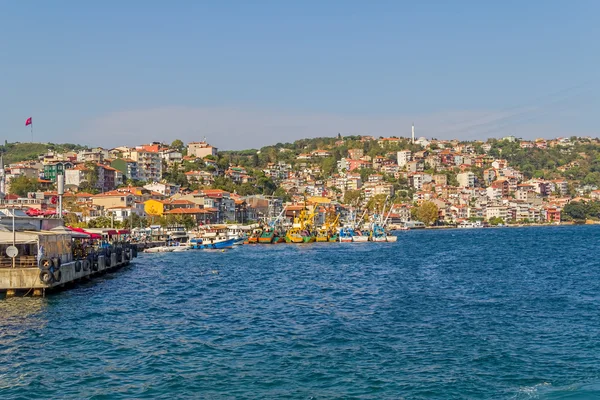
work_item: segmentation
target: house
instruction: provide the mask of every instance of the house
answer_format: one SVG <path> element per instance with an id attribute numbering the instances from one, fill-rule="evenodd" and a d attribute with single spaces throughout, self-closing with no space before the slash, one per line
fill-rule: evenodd
<path id="1" fill-rule="evenodd" d="M 170 165 L 176 163 L 181 163 L 183 159 L 183 157 L 182 153 L 176 150 L 172 149 L 162 149 L 159 153 L 161 158 L 165 161 Z"/>
<path id="2" fill-rule="evenodd" d="M 423 172 L 424 170 L 424 165 L 423 161 L 419 160 L 414 160 L 416 161 L 411 161 L 406 163 L 406 167 L 408 172 L 413 172 L 411 173 L 419 172 Z"/>
<path id="3" fill-rule="evenodd" d="M 303 154 L 299 154 L 296 158 L 298 160 L 310 160 L 312 159 L 312 155 L 309 153 L 301 153 Z"/>
<path id="4" fill-rule="evenodd" d="M 508 211 L 508 207 L 504 206 L 488 206 L 486 209 L 486 218 L 488 221 L 493 218 L 500 218 L 504 221 L 508 221 L 509 217 Z"/>
<path id="5" fill-rule="evenodd" d="M 204 141 L 199 142 L 192 142 L 188 144 L 187 148 L 187 152 L 188 156 L 194 156 L 198 158 L 204 158 L 209 155 L 215 157 L 217 156 L 218 149 L 210 145 Z"/>
<path id="6" fill-rule="evenodd" d="M 364 160 L 358 160 L 350 159 L 352 160 L 347 160 L 348 166 L 349 166 L 348 171 L 353 171 L 357 169 L 361 169 L 370 168 L 372 167 L 372 163 L 368 161 Z"/>
<path id="7" fill-rule="evenodd" d="M 138 172 L 138 179 L 143 181 L 154 182 L 160 181 L 162 174 L 162 160 L 158 152 L 147 151 L 142 148 L 136 148 L 128 153 L 124 153 L 124 157 L 137 162 Z"/>
<path id="8" fill-rule="evenodd" d="M 139 173 L 138 163 L 131 159 L 118 158 L 110 162 L 111 167 L 117 169 L 122 174 L 125 179 L 134 180 L 140 180 Z"/>
<path id="9" fill-rule="evenodd" d="M 216 218 L 218 222 L 235 221 L 235 201 L 231 197 L 230 193 L 220 189 L 205 189 L 198 192 L 204 196 L 204 208 L 215 208 L 217 213 Z"/>
<path id="10" fill-rule="evenodd" d="M 557 207 L 551 206 L 547 206 L 542 209 L 542 217 L 545 221 L 553 223 L 557 223 L 561 222 L 561 209 Z"/>
<path id="11" fill-rule="evenodd" d="M 464 172 L 457 174 L 457 180 L 459 184 L 460 187 L 467 187 L 471 188 L 475 186 L 475 184 L 476 178 L 474 173 L 470 171 L 466 171 L 468 172 Z"/>
<path id="12" fill-rule="evenodd" d="M 135 196 L 129 193 L 121 193 L 113 191 L 113 192 L 104 193 L 96 195 L 92 197 L 92 204 L 99 207 L 107 209 L 107 208 L 124 207 L 130 207 L 134 205 L 135 200 Z"/>
<path id="13" fill-rule="evenodd" d="M 180 186 L 172 184 L 166 183 L 159 183 L 155 182 L 155 183 L 148 184 L 143 186 L 146 190 L 157 192 L 165 196 L 169 197 L 175 194 L 179 191 Z"/>
<path id="14" fill-rule="evenodd" d="M 361 148 L 357 149 L 349 149 L 348 152 L 348 158 L 352 159 L 353 160 L 357 160 L 363 157 L 364 155 L 364 150 Z"/>
<path id="15" fill-rule="evenodd" d="M 316 150 L 312 152 L 312 156 L 317 157 L 329 157 L 333 154 L 332 153 L 326 150 Z"/>
<path id="16" fill-rule="evenodd" d="M 55 162 L 44 164 L 44 179 L 49 181 L 56 182 L 57 178 L 56 179 L 57 175 L 64 175 L 64 171 L 73 168 L 74 164 L 72 162 L 64 161 L 59 161 Z"/>
<path id="17" fill-rule="evenodd" d="M 436 174 L 432 176 L 433 183 L 434 181 L 436 185 L 447 185 L 447 176 L 443 174 Z"/>
<path id="18" fill-rule="evenodd" d="M 388 146 L 394 145 L 398 145 L 400 143 L 401 139 L 393 137 L 389 137 L 391 138 L 381 138 L 378 140 L 378 144 L 383 147 Z"/>
<path id="19" fill-rule="evenodd" d="M 212 184 L 214 181 L 216 172 L 212 173 L 207 171 L 190 171 L 185 173 L 187 179 L 189 183 L 197 182 L 208 185 Z"/>

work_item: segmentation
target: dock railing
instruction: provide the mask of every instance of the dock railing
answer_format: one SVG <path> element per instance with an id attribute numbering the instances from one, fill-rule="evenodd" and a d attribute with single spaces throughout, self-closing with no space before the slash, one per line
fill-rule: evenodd
<path id="1" fill-rule="evenodd" d="M 37 267 L 37 258 L 34 256 L 17 256 L 15 262 L 15 268 L 30 268 Z M 0 268 L 13 268 L 12 258 L 5 256 L 0 256 Z"/>

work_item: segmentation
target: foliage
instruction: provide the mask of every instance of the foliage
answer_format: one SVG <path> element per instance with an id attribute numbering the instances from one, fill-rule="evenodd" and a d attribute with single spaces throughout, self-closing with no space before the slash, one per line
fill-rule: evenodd
<path id="1" fill-rule="evenodd" d="M 36 178 L 29 178 L 23 175 L 11 179 L 10 184 L 10 194 L 16 194 L 22 197 L 27 196 L 27 193 L 32 192 L 39 190 L 39 184 Z"/>
<path id="2" fill-rule="evenodd" d="M 136 213 L 132 213 L 123 223 L 123 227 L 129 229 L 136 228 L 145 228 L 149 226 L 149 222 L 148 222 L 147 218 L 141 217 Z"/>
<path id="3" fill-rule="evenodd" d="M 184 172 L 180 169 L 180 165 L 174 162 L 171 166 L 163 169 L 163 179 L 172 184 L 179 185 L 180 187 L 184 187 L 188 185 L 187 177 Z"/>
<path id="4" fill-rule="evenodd" d="M 363 199 L 364 196 L 362 191 L 360 190 L 347 190 L 344 194 L 344 203 L 348 205 L 357 206 L 358 206 L 362 203 Z"/>
<path id="5" fill-rule="evenodd" d="M 185 147 L 183 141 L 180 140 L 180 139 L 176 139 L 171 143 L 170 148 L 181 152 L 184 148 Z"/>
<path id="6" fill-rule="evenodd" d="M 105 228 L 118 227 L 118 221 L 113 222 L 111 218 L 104 216 L 100 216 L 98 217 L 93 219 L 88 222 L 88 227 L 91 228 Z"/>
<path id="7" fill-rule="evenodd" d="M 589 218 L 597 219 L 600 218 L 600 202 L 596 201 L 591 201 L 586 203 L 582 202 L 575 202 L 570 203 L 565 206 L 562 212 L 562 218 L 566 220 L 578 220 L 580 221 Z"/>
<path id="8" fill-rule="evenodd" d="M 410 213 L 413 213 L 413 218 L 424 223 L 426 225 L 430 225 L 434 223 L 438 218 L 439 212 L 438 208 L 436 204 L 432 202 L 426 201 L 419 206 L 412 209 Z"/>
<path id="9" fill-rule="evenodd" d="M 73 151 L 79 151 L 87 148 L 88 147 L 75 144 L 65 143 L 67 144 L 41 143 L 21 143 L 17 142 L 15 143 L 6 143 L 0 146 L 0 153 L 3 153 L 4 159 L 4 164 L 9 164 L 27 160 L 37 159 L 40 155 L 44 154 L 48 151 L 62 152 Z"/>
<path id="10" fill-rule="evenodd" d="M 498 217 L 491 217 L 488 222 L 491 224 L 489 225 L 493 225 L 495 226 L 500 224 L 504 224 L 504 220 L 502 218 Z"/>
<path id="11" fill-rule="evenodd" d="M 370 211 L 380 212 L 383 208 L 387 198 L 387 195 L 383 194 L 379 194 L 370 198 L 366 206 Z"/>
<path id="12" fill-rule="evenodd" d="M 196 220 L 192 217 L 188 215 L 183 216 L 181 215 L 174 215 L 170 214 L 159 218 L 158 223 L 160 226 L 165 228 L 179 226 L 183 226 L 187 229 L 191 229 L 197 226 Z"/>
<path id="13" fill-rule="evenodd" d="M 98 183 L 99 177 L 98 166 L 93 162 L 87 162 L 83 165 L 85 166 L 84 177 L 84 181 L 79 185 L 79 190 L 88 192 L 93 193 L 98 193 Z"/>

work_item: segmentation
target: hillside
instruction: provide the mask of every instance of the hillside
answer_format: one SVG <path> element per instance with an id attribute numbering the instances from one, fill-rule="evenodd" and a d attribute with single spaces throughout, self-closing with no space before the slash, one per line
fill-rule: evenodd
<path id="1" fill-rule="evenodd" d="M 50 151 L 59 152 L 74 151 L 78 151 L 86 148 L 87 147 L 75 144 L 33 143 L 18 143 L 6 143 L 0 146 L 0 151 L 3 155 L 4 159 L 3 161 L 5 165 L 26 160 L 38 159 L 37 157 Z"/>

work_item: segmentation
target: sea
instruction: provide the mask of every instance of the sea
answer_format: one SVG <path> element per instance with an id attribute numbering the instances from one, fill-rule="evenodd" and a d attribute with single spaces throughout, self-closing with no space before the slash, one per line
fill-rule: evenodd
<path id="1" fill-rule="evenodd" d="M 130 266 L 44 298 L 25 297 L 0 300 L 0 399 L 498 399 L 600 399 L 600 226 L 541 227 L 400 231 L 397 243 L 318 243 L 303 245 L 248 245 L 225 251 L 191 251 L 178 253 L 142 254 Z"/>

